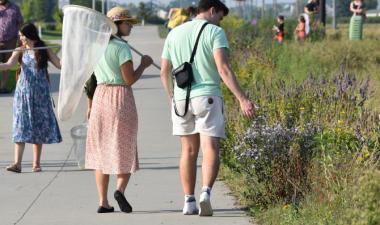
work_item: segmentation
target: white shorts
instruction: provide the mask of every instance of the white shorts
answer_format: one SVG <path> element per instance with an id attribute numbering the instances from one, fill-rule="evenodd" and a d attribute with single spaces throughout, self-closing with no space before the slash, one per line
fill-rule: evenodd
<path id="1" fill-rule="evenodd" d="M 212 137 L 216 137 L 225 138 L 225 124 L 223 104 L 223 99 L 219 96 L 201 96 L 190 99 L 188 111 L 184 117 L 180 117 L 175 114 L 174 107 L 173 103 L 171 112 L 173 125 L 173 135 L 183 136 L 184 135 L 189 135 L 198 133 L 204 135 Z M 176 105 L 179 115 L 183 115 L 185 108 L 186 99 L 180 101 L 176 101 Z"/>

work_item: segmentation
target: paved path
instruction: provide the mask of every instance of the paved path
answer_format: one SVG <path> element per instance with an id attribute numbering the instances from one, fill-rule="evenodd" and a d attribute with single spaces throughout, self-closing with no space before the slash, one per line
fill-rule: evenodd
<path id="1" fill-rule="evenodd" d="M 244 212 L 235 207 L 233 198 L 227 195 L 228 191 L 221 182 L 217 182 L 212 193 L 212 202 L 215 210 L 213 217 L 203 218 L 196 216 L 183 216 L 181 212 L 183 200 L 178 171 L 179 149 L 179 140 L 171 135 L 171 126 L 169 110 L 169 104 L 160 82 L 158 70 L 151 66 L 145 73 L 140 81 L 134 86 L 134 90 L 139 118 L 139 132 L 138 141 L 141 170 L 133 175 L 126 191 L 126 195 L 133 207 L 134 212 L 130 214 L 120 213 L 116 203 L 112 196 L 115 185 L 115 178 L 111 178 L 109 196 L 110 202 L 118 212 L 107 214 L 96 214 L 98 200 L 93 172 L 79 169 L 76 165 L 74 154 L 71 150 L 73 142 L 70 135 L 70 129 L 84 121 L 86 106 L 86 100 L 83 95 L 80 105 L 75 114 L 69 121 L 59 122 L 64 141 L 60 144 L 44 145 L 42 156 L 42 173 L 31 173 L 31 166 L 32 152 L 31 145 L 26 146 L 23 163 L 23 173 L 17 174 L 7 172 L 3 168 L 13 161 L 13 144 L 11 140 L 12 108 L 13 95 L 0 95 L 0 225 L 16 224 L 31 225 L 66 225 L 70 224 L 91 225 L 137 224 L 142 225 L 169 224 L 177 225 L 182 224 L 208 224 L 229 225 L 234 224 L 243 225 L 250 224 L 249 219 Z M 142 52 L 149 52 L 156 62 L 159 63 L 163 41 L 157 37 L 157 27 L 147 26 L 145 27 L 135 27 L 130 38 L 130 43 Z M 56 103 L 58 94 L 59 72 L 51 67 L 49 68 L 52 78 L 52 93 Z M 198 181 L 196 195 L 198 199 L 200 186 Z M 139 57 L 134 55 L 136 65 L 139 61 Z"/>

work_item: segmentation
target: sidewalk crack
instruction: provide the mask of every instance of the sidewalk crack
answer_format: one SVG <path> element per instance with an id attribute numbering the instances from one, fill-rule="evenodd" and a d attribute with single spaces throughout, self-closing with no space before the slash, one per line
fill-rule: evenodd
<path id="1" fill-rule="evenodd" d="M 74 148 L 74 145 L 70 150 L 65 160 L 60 168 L 56 173 L 50 180 L 41 190 L 30 204 L 24 212 L 17 220 L 17 221 L 13 223 L 13 225 L 17 225 L 21 221 L 34 205 L 38 200 L 43 193 L 54 181 L 62 171 L 65 166 L 66 165 L 69 158 Z"/>

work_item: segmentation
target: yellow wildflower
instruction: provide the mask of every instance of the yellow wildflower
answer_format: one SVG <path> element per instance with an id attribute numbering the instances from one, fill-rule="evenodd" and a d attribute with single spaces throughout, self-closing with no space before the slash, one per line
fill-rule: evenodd
<path id="1" fill-rule="evenodd" d="M 362 149 L 362 155 L 364 159 L 367 159 L 370 155 L 370 151 L 369 153 L 368 146 L 366 145 L 364 145 Z"/>
<path id="2" fill-rule="evenodd" d="M 284 209 L 282 210 L 285 210 L 289 208 L 291 206 L 289 204 L 285 204 L 282 208 Z"/>

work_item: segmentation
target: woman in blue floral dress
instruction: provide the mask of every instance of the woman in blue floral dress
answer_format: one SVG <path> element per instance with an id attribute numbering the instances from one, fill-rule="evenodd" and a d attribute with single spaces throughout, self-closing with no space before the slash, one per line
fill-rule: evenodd
<path id="1" fill-rule="evenodd" d="M 15 162 L 6 168 L 9 171 L 21 173 L 21 163 L 23 154 L 25 147 L 25 143 L 29 143 L 33 144 L 33 163 L 32 172 L 41 172 L 40 161 L 42 148 L 42 144 L 60 143 L 62 139 L 56 118 L 53 110 L 50 96 L 49 79 L 47 71 L 48 59 L 58 68 L 60 68 L 60 59 L 49 49 L 44 49 L 32 50 L 32 48 L 45 47 L 44 43 L 39 37 L 36 27 L 32 23 L 27 23 L 21 27 L 19 34 L 22 46 L 17 49 L 19 51 L 14 51 L 8 62 L 0 65 L 0 70 L 11 69 L 20 59 L 21 67 L 21 72 L 18 79 L 14 96 L 13 113 L 13 140 L 15 143 Z"/>

